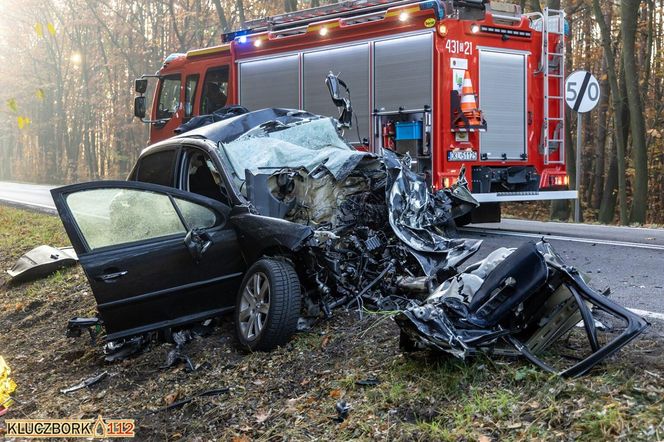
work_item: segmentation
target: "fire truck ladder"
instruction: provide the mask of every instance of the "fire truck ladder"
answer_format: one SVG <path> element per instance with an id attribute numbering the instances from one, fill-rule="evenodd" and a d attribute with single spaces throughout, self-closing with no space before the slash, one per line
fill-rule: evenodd
<path id="1" fill-rule="evenodd" d="M 532 19 L 537 18 L 541 19 L 542 45 L 540 68 L 538 72 L 543 74 L 544 97 L 543 106 L 543 132 L 541 148 L 543 152 L 545 165 L 565 163 L 565 110 L 564 87 L 565 49 L 565 11 L 545 8 L 542 13 L 532 13 L 527 15 Z M 558 36 L 556 47 L 551 50 L 549 38 L 550 34 Z M 559 151 L 558 160 L 550 159 L 553 151 Z M 558 86 L 551 87 L 551 79 Z"/>

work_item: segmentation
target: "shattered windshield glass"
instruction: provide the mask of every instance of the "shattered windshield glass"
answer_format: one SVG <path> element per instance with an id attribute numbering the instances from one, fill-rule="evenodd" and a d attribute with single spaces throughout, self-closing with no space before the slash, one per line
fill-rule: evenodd
<path id="1" fill-rule="evenodd" d="M 300 123 L 296 123 L 288 125 L 273 121 L 261 125 L 249 131 L 232 142 L 219 145 L 219 151 L 226 159 L 236 177 L 244 179 L 246 169 L 254 173 L 268 169 L 293 168 L 304 168 L 310 173 L 321 167 L 328 170 L 336 180 L 343 180 L 357 165 L 361 160 L 371 154 L 354 150 L 339 136 L 334 121 L 329 118 L 320 118 Z"/>

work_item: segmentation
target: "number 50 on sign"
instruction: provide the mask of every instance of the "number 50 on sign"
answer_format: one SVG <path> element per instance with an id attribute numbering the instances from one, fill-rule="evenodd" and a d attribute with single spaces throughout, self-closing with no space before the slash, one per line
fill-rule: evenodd
<path id="1" fill-rule="evenodd" d="M 599 83 L 593 75 L 586 71 L 578 71 L 571 74 L 567 79 L 565 85 L 565 99 L 568 106 L 573 110 L 579 113 L 585 113 L 594 109 L 599 102 L 600 94 L 600 88 Z"/>

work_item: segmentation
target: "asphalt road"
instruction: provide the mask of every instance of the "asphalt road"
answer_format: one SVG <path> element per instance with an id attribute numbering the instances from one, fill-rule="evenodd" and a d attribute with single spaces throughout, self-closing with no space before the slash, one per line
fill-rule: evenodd
<path id="1" fill-rule="evenodd" d="M 6 182 L 0 181 L 0 201 L 7 204 L 22 207 L 26 207 L 50 213 L 56 213 L 53 201 L 49 192 L 54 186 Z"/>
<path id="2" fill-rule="evenodd" d="M 543 236 L 550 241 L 558 252 L 567 262 L 591 276 L 591 285 L 602 291 L 607 287 L 611 287 L 611 296 L 626 307 L 637 310 L 651 321 L 658 323 L 659 330 L 664 323 L 664 229 L 655 229 L 528 221 L 507 219 L 498 224 L 479 224 L 460 229 L 459 236 L 485 240 L 482 248 L 469 262 L 477 261 L 499 247 L 517 247 L 524 242 L 537 240 Z M 0 202 L 55 213 L 49 190 L 52 186 L 0 182 Z"/>

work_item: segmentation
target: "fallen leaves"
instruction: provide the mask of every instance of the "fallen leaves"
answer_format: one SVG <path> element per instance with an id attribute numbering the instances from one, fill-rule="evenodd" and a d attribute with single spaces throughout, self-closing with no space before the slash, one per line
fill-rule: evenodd
<path id="1" fill-rule="evenodd" d="M 164 398 L 164 403 L 168 406 L 173 405 L 171 404 L 175 403 L 179 396 L 179 392 L 175 392 L 167 394 Z"/>
<path id="2" fill-rule="evenodd" d="M 254 417 L 257 424 L 261 424 L 268 420 L 270 417 L 272 413 L 272 409 L 267 410 L 269 411 L 261 411 L 259 410 Z"/>

